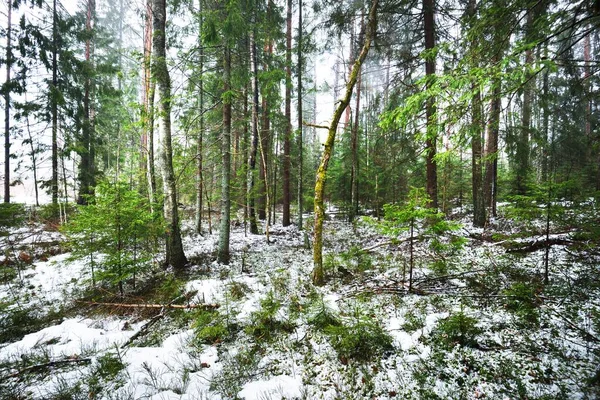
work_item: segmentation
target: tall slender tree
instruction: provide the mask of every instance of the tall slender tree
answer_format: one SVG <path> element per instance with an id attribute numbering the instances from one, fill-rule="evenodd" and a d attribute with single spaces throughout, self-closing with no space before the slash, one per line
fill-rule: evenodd
<path id="1" fill-rule="evenodd" d="M 302 81 L 303 71 L 302 55 L 303 49 L 303 15 L 302 11 L 303 5 L 303 0 L 298 0 L 298 30 L 297 53 L 297 77 L 298 109 L 297 113 L 298 119 L 297 149 L 298 153 L 298 170 L 297 193 L 298 218 L 297 225 L 300 230 L 303 228 L 303 152 L 303 89 Z"/>
<path id="2" fill-rule="evenodd" d="M 167 224 L 166 247 L 166 262 L 176 268 L 181 270 L 187 263 L 182 244 L 179 222 L 176 182 L 173 167 L 173 157 L 171 131 L 171 82 L 166 60 L 166 0 L 153 0 L 153 54 L 152 73 L 158 87 L 159 97 L 159 106 L 161 141 L 161 168 L 163 177 L 164 195 L 164 214 Z"/>
<path id="3" fill-rule="evenodd" d="M 223 123 L 221 139 L 221 157 L 222 165 L 221 188 L 221 205 L 220 230 L 218 248 L 218 261 L 224 264 L 228 264 L 230 259 L 230 210 L 231 206 L 230 191 L 231 159 L 231 129 L 232 121 L 231 76 L 231 54 L 228 43 L 226 42 L 223 49 L 223 105 L 222 109 L 223 117 Z"/>
<path id="4" fill-rule="evenodd" d="M 291 181 L 291 138 L 292 134 L 291 111 L 291 94 L 292 78 L 291 73 L 292 51 L 292 0 L 287 0 L 286 35 L 286 53 L 285 60 L 286 64 L 285 95 L 285 119 L 286 123 L 284 139 L 283 166 L 283 207 L 282 226 L 290 226 Z"/>
<path id="5" fill-rule="evenodd" d="M 426 183 L 427 193 L 431 201 L 428 205 L 434 208 L 438 208 L 437 171 L 436 157 L 437 149 L 437 127 L 435 98 L 431 96 L 427 99 L 426 106 L 426 140 L 425 145 L 426 167 Z M 426 85 L 428 90 L 432 87 L 435 79 L 436 59 L 434 50 L 435 46 L 435 0 L 423 0 L 422 5 L 423 9 L 424 23 L 425 49 L 426 51 L 425 66 L 427 81 Z"/>
<path id="6" fill-rule="evenodd" d="M 378 0 L 373 0 L 369 14 L 364 42 L 360 54 L 354 62 L 344 96 L 338 104 L 333 115 L 331 122 L 328 128 L 328 135 L 325 142 L 323 154 L 321 160 L 316 176 L 314 204 L 314 217 L 313 266 L 312 280 L 315 285 L 320 285 L 324 284 L 323 256 L 323 227 L 325 214 L 324 203 L 324 187 L 327 175 L 328 166 L 332 155 L 335 138 L 339 122 L 344 111 L 350 102 L 353 90 L 358 78 L 363 63 L 366 58 L 372 43 L 375 37 L 377 26 L 377 12 Z"/>
<path id="7" fill-rule="evenodd" d="M 10 203 L 10 160 L 11 156 L 10 127 L 10 112 L 11 102 L 10 98 L 11 88 L 10 89 L 11 81 L 12 55 L 12 44 L 11 40 L 12 30 L 12 0 L 7 0 L 7 22 L 6 39 L 7 43 L 6 52 L 6 78 L 4 88 L 5 111 L 4 152 L 5 163 L 4 168 L 4 203 Z"/>

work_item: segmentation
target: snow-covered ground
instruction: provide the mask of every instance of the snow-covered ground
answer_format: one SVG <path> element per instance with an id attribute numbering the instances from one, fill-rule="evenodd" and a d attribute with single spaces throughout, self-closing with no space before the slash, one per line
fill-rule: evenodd
<path id="1" fill-rule="evenodd" d="M 189 258 L 206 261 L 191 267 L 181 286 L 188 305 L 217 304 L 217 311 L 155 309 L 154 313 L 95 307 L 76 302 L 90 279 L 86 264 L 63 253 L 22 267 L 21 276 L 0 285 L 0 309 L 6 319 L 20 309 L 34 309 L 41 316 L 63 305 L 69 312 L 32 332 L 0 344 L 0 398 L 207 399 L 409 399 L 432 398 L 472 399 L 553 398 L 592 398 L 597 394 L 599 305 L 598 288 L 588 274 L 599 271 L 595 260 L 582 261 L 563 245 L 551 248 L 551 284 L 543 289 L 537 277 L 543 269 L 544 250 L 518 255 L 507 253 L 502 244 L 473 240 L 471 233 L 483 234 L 465 221 L 458 234 L 469 238 L 465 246 L 439 255 L 425 242 L 417 243 L 415 251 L 414 291 L 407 292 L 408 256 L 407 243 L 383 245 L 367 252 L 357 251 L 390 240 L 377 232 L 372 221 L 351 225 L 338 221 L 328 221 L 325 226 L 325 260 L 328 283 L 321 288 L 311 285 L 312 251 L 305 248 L 305 234 L 294 227 L 271 226 L 269 244 L 264 235 L 245 234 L 242 227 L 234 227 L 231 236 L 232 261 L 226 266 L 213 261 L 218 235 L 187 235 L 183 242 Z M 200 341 L 198 332 L 206 326 L 216 327 L 215 339 Z M 325 309 L 340 323 L 321 326 L 317 318 Z M 144 302 L 143 294 L 137 293 L 126 302 Z M 156 324 L 148 325 L 159 312 L 165 314 Z M 64 240 L 57 234 L 51 234 L 50 240 Z"/>

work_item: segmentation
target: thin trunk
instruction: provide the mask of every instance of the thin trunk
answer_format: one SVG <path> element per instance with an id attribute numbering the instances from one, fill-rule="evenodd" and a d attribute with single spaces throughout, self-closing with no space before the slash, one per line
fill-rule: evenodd
<path id="1" fill-rule="evenodd" d="M 359 113 L 361 91 L 362 75 L 360 71 L 359 71 L 357 79 L 356 94 L 356 99 L 354 116 L 354 120 L 351 131 L 351 151 L 352 157 L 351 180 L 351 204 L 349 216 L 349 221 L 353 222 L 354 218 L 358 215 L 359 208 L 358 191 L 358 183 L 359 163 L 358 154 L 359 138 L 358 140 L 359 129 L 360 111 Z M 359 35 L 359 41 L 362 41 L 364 34 L 364 21 L 361 21 L 361 31 Z"/>
<path id="2" fill-rule="evenodd" d="M 436 154 L 437 128 L 435 98 L 429 97 L 426 104 L 426 141 L 425 145 L 426 161 L 426 171 L 427 193 L 431 201 L 428 205 L 434 208 L 438 208 L 437 179 L 437 167 L 435 159 Z M 434 19 L 435 7 L 434 0 L 423 0 L 424 25 L 425 37 L 425 49 L 431 51 L 435 46 L 435 30 Z M 427 79 L 426 87 L 428 91 L 432 87 L 435 74 L 435 56 L 430 53 L 426 59 L 425 66 Z"/>
<path id="3" fill-rule="evenodd" d="M 149 142 L 150 132 L 153 128 L 151 124 L 151 107 L 150 102 L 152 101 L 151 96 L 152 87 L 151 78 L 152 35 L 152 23 L 153 19 L 152 12 L 152 0 L 147 0 L 146 4 L 144 34 L 142 74 L 142 108 L 141 112 L 142 130 L 140 140 L 140 169 L 142 172 L 142 180 L 146 179 L 146 184 L 141 186 L 147 186 L 147 194 L 152 208 L 154 201 L 154 189 L 150 175 L 150 165 L 154 163 L 149 160 L 150 154 L 150 146 Z"/>
<path id="4" fill-rule="evenodd" d="M 542 181 L 547 183 L 549 175 L 549 150 L 550 146 L 549 139 L 549 119 L 550 115 L 549 108 L 549 74 L 548 69 L 545 69 L 543 77 L 542 102 L 542 111 L 543 115 L 542 120 L 542 129 L 544 136 L 542 167 Z M 544 51 L 544 57 L 547 58 L 548 54 L 548 48 L 546 44 Z"/>
<path id="5" fill-rule="evenodd" d="M 373 0 L 369 16 L 365 39 L 360 55 L 355 62 L 353 66 L 349 81 L 346 86 L 346 91 L 344 96 L 339 103 L 335 111 L 328 131 L 328 135 L 325 143 L 323 155 L 316 176 L 314 206 L 314 218 L 315 222 L 314 229 L 313 257 L 314 269 L 312 275 L 312 280 L 315 285 L 324 285 L 323 255 L 323 227 L 325 214 L 324 205 L 324 188 L 328 166 L 331 157 L 337 129 L 342 114 L 348 105 L 351 99 L 353 89 L 356 83 L 362 65 L 367 55 L 376 32 L 377 25 L 376 14 L 378 0 Z"/>
<path id="6" fill-rule="evenodd" d="M 183 268 L 187 263 L 182 244 L 179 223 L 176 182 L 173 167 L 173 160 L 171 132 L 171 83 L 166 61 L 166 0 L 154 0 L 153 15 L 153 48 L 154 52 L 152 69 L 153 75 L 158 87 L 159 96 L 160 128 L 162 141 L 161 158 L 161 168 L 163 177 L 164 195 L 164 213 L 167 226 L 166 249 L 166 263 L 177 269 Z"/>
<path id="7" fill-rule="evenodd" d="M 157 200 L 156 197 L 156 178 L 154 157 L 154 128 L 155 114 L 154 109 L 156 85 L 156 82 L 151 82 L 149 89 L 148 104 L 148 115 L 147 138 L 147 163 L 148 195 L 152 211 Z"/>
<path id="8" fill-rule="evenodd" d="M 499 79 L 494 79 L 489 122 L 488 121 L 487 137 L 485 143 L 485 166 L 484 189 L 483 193 L 487 210 L 487 216 L 496 216 L 497 182 L 497 161 L 499 128 L 501 107 L 501 83 Z"/>
<path id="9" fill-rule="evenodd" d="M 5 99 L 5 146 L 4 156 L 5 154 L 4 199 L 4 203 L 10 203 L 10 122 L 10 87 L 12 62 L 11 35 L 12 29 L 11 25 L 12 21 L 11 19 L 12 15 L 12 0 L 7 0 L 7 31 L 6 64 Z"/>
<path id="10" fill-rule="evenodd" d="M 231 138 L 231 122 L 232 108 L 231 101 L 228 96 L 224 96 L 223 107 L 223 127 L 221 141 L 222 171 L 221 190 L 221 205 L 220 228 L 218 251 L 218 261 L 224 264 L 228 264 L 230 259 L 230 192 L 231 156 L 230 152 Z M 224 93 L 228 93 L 231 88 L 230 78 L 231 68 L 230 49 L 225 45 L 224 52 L 223 66 L 224 72 L 223 89 Z"/>
<path id="11" fill-rule="evenodd" d="M 283 207 L 282 226 L 290 226 L 291 181 L 290 175 L 291 173 L 291 138 L 292 134 L 291 111 L 291 94 L 292 78 L 291 74 L 292 44 L 292 0 L 287 0 L 287 14 L 286 23 L 287 27 L 286 34 L 286 58 L 285 101 L 285 118 L 286 124 L 284 138 L 283 161 Z"/>
<path id="12" fill-rule="evenodd" d="M 52 140 L 51 147 L 52 168 L 51 189 L 52 204 L 57 206 L 58 202 L 58 125 L 58 68 L 57 64 L 58 50 L 58 25 L 57 0 L 53 0 L 53 29 L 52 64 L 52 76 L 51 99 Z"/>
<path id="13" fill-rule="evenodd" d="M 531 120 L 532 111 L 533 91 L 535 87 L 535 78 L 529 73 L 525 73 L 525 82 L 523 94 L 522 119 L 522 124 L 519 135 L 516 150 L 516 190 L 518 194 L 525 194 L 527 190 L 527 183 L 530 171 L 530 142 Z M 525 60 L 526 68 L 533 64 L 534 57 L 532 49 L 527 49 L 525 55 Z M 526 28 L 529 33 L 532 30 L 534 21 L 533 11 L 529 10 L 527 17 Z"/>
<path id="14" fill-rule="evenodd" d="M 199 123 L 199 130 L 197 140 L 197 149 L 196 159 L 197 165 L 196 180 L 196 201 L 195 224 L 195 229 L 198 234 L 202 234 L 202 219 L 203 197 L 203 145 L 204 123 L 204 108 L 203 85 L 204 50 L 201 37 L 199 35 L 198 40 L 199 49 L 198 52 L 198 63 L 199 75 L 198 92 L 199 112 L 200 116 Z M 198 11 L 199 19 L 199 32 L 203 32 L 203 17 L 202 13 L 203 9 L 203 0 L 199 0 L 199 7 Z"/>
<path id="15" fill-rule="evenodd" d="M 252 31 L 250 37 L 250 47 L 251 79 L 252 104 L 251 119 L 251 137 L 250 150 L 248 156 L 247 196 L 248 211 L 248 215 L 250 226 L 250 232 L 253 234 L 259 234 L 256 215 L 256 195 L 255 190 L 256 168 L 256 160 L 258 148 L 259 132 L 258 120 L 259 104 L 258 79 L 256 42 L 255 39 L 256 32 Z"/>
<path id="16" fill-rule="evenodd" d="M 93 195 L 94 179 L 93 180 L 94 173 L 93 146 L 92 139 L 93 135 L 92 108 L 93 99 L 92 98 L 92 76 L 93 72 L 92 49 L 93 21 L 95 10 L 95 0 L 87 0 L 86 21 L 86 32 L 87 36 L 85 44 L 85 62 L 88 68 L 85 78 L 84 85 L 83 112 L 84 111 L 82 128 L 81 129 L 81 141 L 79 146 L 80 160 L 78 181 L 79 179 L 79 192 L 77 200 L 77 204 L 87 204 L 89 196 Z"/>
<path id="17" fill-rule="evenodd" d="M 473 224 L 477 227 L 483 227 L 486 222 L 486 214 L 483 184 L 482 132 L 484 132 L 484 127 L 482 115 L 481 93 L 477 90 L 473 98 L 472 130 L 472 171 L 473 213 Z"/>
<path id="18" fill-rule="evenodd" d="M 303 148 L 303 103 L 302 80 L 302 71 L 303 67 L 302 62 L 302 37 L 303 33 L 302 20 L 302 9 L 303 5 L 302 0 L 298 0 L 299 15 L 298 18 L 298 38 L 297 49 L 298 79 L 297 83 L 298 99 L 298 131 L 297 140 L 298 162 L 297 202 L 298 210 L 298 229 L 303 230 Z"/>
<path id="19" fill-rule="evenodd" d="M 474 95 L 472 101 L 471 143 L 472 151 L 472 187 L 473 209 L 473 222 L 474 226 L 479 227 L 485 226 L 486 220 L 486 212 L 483 183 L 483 151 L 482 137 L 485 130 L 485 126 L 483 118 L 481 94 L 478 89 L 479 85 L 477 82 L 473 84 Z M 469 1 L 469 18 L 475 18 L 476 14 L 476 0 Z M 474 39 L 471 43 L 472 51 L 476 51 L 477 42 Z M 473 63 L 477 66 L 478 62 L 476 58 Z"/>
<path id="20" fill-rule="evenodd" d="M 258 216 L 260 220 L 266 220 L 267 216 L 266 214 L 267 210 L 266 203 L 268 184 L 268 172 L 267 170 L 269 158 L 268 152 L 270 148 L 271 139 L 270 116 L 269 94 L 265 93 L 262 100 L 263 120 L 262 128 L 259 132 L 261 159 L 265 161 L 259 163 L 259 181 L 260 181 L 258 197 Z M 272 40 L 268 38 L 265 45 L 265 52 L 269 61 L 273 52 L 273 44 Z M 264 62 L 264 71 L 268 71 L 269 66 L 268 62 Z M 270 1 L 269 4 L 268 13 L 270 12 L 272 5 Z"/>
<path id="21" fill-rule="evenodd" d="M 37 167 L 37 160 L 36 151 L 34 146 L 33 137 L 31 133 L 29 117 L 29 113 L 26 116 L 26 124 L 29 142 L 31 150 L 31 154 L 33 174 L 35 197 L 36 206 L 39 206 L 39 190 L 38 186 Z"/>

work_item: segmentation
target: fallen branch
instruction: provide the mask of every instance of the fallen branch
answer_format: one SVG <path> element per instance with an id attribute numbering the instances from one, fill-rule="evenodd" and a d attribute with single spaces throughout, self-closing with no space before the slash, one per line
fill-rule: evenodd
<path id="1" fill-rule="evenodd" d="M 543 249 L 550 246 L 559 245 L 568 245 L 573 244 L 573 241 L 567 239 L 553 238 L 546 240 L 534 240 L 533 242 L 517 243 L 509 243 L 503 246 L 507 249 L 507 253 L 527 253 L 532 252 Z"/>
<path id="2" fill-rule="evenodd" d="M 162 309 L 161 312 L 153 317 L 138 330 L 135 334 L 130 337 L 128 341 L 121 346 L 121 350 L 127 347 L 133 343 L 136 339 L 144 335 L 148 332 L 149 328 L 153 326 L 157 322 L 165 316 L 164 309 Z"/>
<path id="3" fill-rule="evenodd" d="M 107 303 L 103 302 L 83 301 L 78 300 L 75 302 L 79 303 L 97 306 L 119 307 L 126 308 L 139 308 L 162 309 L 215 309 L 221 306 L 218 304 L 188 304 L 184 305 L 174 304 L 152 304 L 140 303 L 136 304 L 128 303 Z"/>
<path id="4" fill-rule="evenodd" d="M 408 237 L 401 240 L 395 239 L 394 239 L 373 245 L 362 249 L 359 251 L 367 253 L 380 247 L 382 247 L 388 245 L 398 245 L 411 241 L 410 237 Z M 414 241 L 420 241 L 429 238 L 429 236 L 425 235 L 417 235 L 419 236 L 414 236 L 412 239 Z"/>
<path id="5" fill-rule="evenodd" d="M 89 358 L 80 358 L 77 356 L 72 356 L 66 359 L 50 361 L 45 363 L 33 365 L 20 370 L 11 374 L 6 377 L 9 378 L 13 378 L 19 376 L 23 374 L 54 367 L 60 367 L 66 365 L 80 363 L 89 364 L 92 360 Z"/>
<path id="6" fill-rule="evenodd" d="M 311 127 L 321 129 L 329 129 L 329 126 L 319 125 L 310 123 L 306 121 L 303 121 L 303 125 L 307 127 Z"/>

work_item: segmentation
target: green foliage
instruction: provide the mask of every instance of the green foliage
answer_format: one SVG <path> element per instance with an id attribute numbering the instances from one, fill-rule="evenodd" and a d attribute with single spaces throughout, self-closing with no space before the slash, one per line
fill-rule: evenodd
<path id="1" fill-rule="evenodd" d="M 467 315 L 461 310 L 461 311 L 450 316 L 440 321 L 434 333 L 434 337 L 438 343 L 447 348 L 451 348 L 456 345 L 473 347 L 477 346 L 477 342 L 476 337 L 483 332 L 476 325 L 479 320 Z"/>
<path id="2" fill-rule="evenodd" d="M 342 360 L 353 359 L 359 361 L 369 361 L 382 354 L 393 349 L 391 336 L 376 322 L 370 318 L 364 315 L 358 315 L 350 325 L 328 325 L 325 329 L 325 333 L 330 337 L 331 343 Z"/>
<path id="3" fill-rule="evenodd" d="M 506 309 L 512 312 L 527 323 L 537 324 L 539 319 L 539 310 L 540 300 L 539 295 L 541 288 L 539 284 L 524 282 L 516 282 L 502 292 L 506 297 L 503 299 L 503 303 Z"/>
<path id="4" fill-rule="evenodd" d="M 64 313 L 62 310 L 51 310 L 45 314 L 36 308 L 28 307 L 20 307 L 7 302 L 0 301 L 0 343 L 6 343 L 19 340 L 25 335 L 39 330 L 51 324 L 62 320 Z"/>
<path id="5" fill-rule="evenodd" d="M 419 228 L 422 235 L 440 235 L 460 229 L 460 224 L 450 221 L 444 219 L 444 214 L 435 209 L 427 206 L 431 201 L 425 192 L 425 188 L 412 188 L 408 195 L 407 200 L 403 205 L 391 204 L 384 205 L 385 219 L 378 227 L 385 234 L 395 237 L 408 230 Z"/>
<path id="6" fill-rule="evenodd" d="M 281 331 L 285 331 L 289 332 L 293 329 L 293 325 L 287 321 L 282 321 L 278 313 L 282 306 L 281 302 L 274 297 L 274 293 L 270 291 L 265 298 L 261 300 L 259 310 L 253 312 L 250 316 L 250 324 L 245 328 L 245 332 L 258 340 L 264 340 L 268 341 L 274 338 L 275 334 Z"/>
<path id="7" fill-rule="evenodd" d="M 217 311 L 211 310 L 204 310 L 195 315 L 194 322 L 192 326 L 195 331 L 196 339 L 203 344 L 214 344 L 222 342 L 230 335 L 230 333 L 225 320 Z"/>
<path id="8" fill-rule="evenodd" d="M 0 203 L 0 235 L 6 235 L 6 228 L 13 228 L 22 225 L 25 220 L 27 216 L 26 210 L 24 204 L 14 203 Z"/>
<path id="9" fill-rule="evenodd" d="M 355 246 L 351 246 L 350 249 L 344 252 L 340 253 L 340 257 L 344 262 L 348 269 L 359 272 L 363 272 L 372 268 L 372 260 L 370 256 L 367 252 L 362 251 L 361 247 Z"/>
<path id="10" fill-rule="evenodd" d="M 331 327 L 337 327 L 342 325 L 341 320 L 339 316 L 329 307 L 325 303 L 321 297 L 319 300 L 313 303 L 309 309 L 308 323 L 314 326 L 317 330 L 325 331 Z"/>
<path id="11" fill-rule="evenodd" d="M 90 395 L 89 393 L 89 398 L 100 398 L 102 393 L 107 393 L 108 390 L 117 388 L 121 386 L 125 383 L 124 377 L 119 377 L 120 373 L 126 368 L 126 365 L 122 358 L 122 355 L 117 345 L 114 350 L 101 355 L 97 357 L 97 363 L 95 363 L 93 369 L 90 374 L 88 382 Z"/>
<path id="12" fill-rule="evenodd" d="M 157 240 L 162 231 L 160 224 L 150 210 L 147 200 L 134 191 L 128 189 L 127 184 L 119 182 L 115 184 L 103 182 L 96 187 L 96 197 L 90 200 L 90 204 L 80 207 L 78 212 L 63 229 L 74 249 L 73 254 L 87 262 L 91 269 L 91 278 L 93 283 L 99 281 L 111 284 L 118 284 L 123 295 L 123 283 L 132 277 L 134 288 L 136 274 L 149 270 L 150 261 L 155 251 Z"/>

